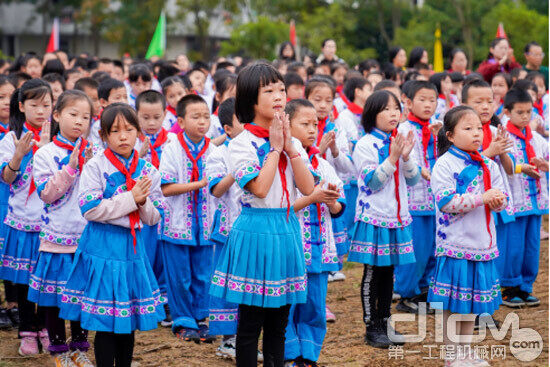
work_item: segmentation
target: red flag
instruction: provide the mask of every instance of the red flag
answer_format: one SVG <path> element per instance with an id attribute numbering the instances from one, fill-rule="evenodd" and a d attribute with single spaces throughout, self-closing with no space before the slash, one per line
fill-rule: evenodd
<path id="1" fill-rule="evenodd" d="M 498 26 L 496 34 L 496 38 L 508 38 L 506 34 L 504 29 L 503 24 L 501 21 Z"/>
<path id="2" fill-rule="evenodd" d="M 50 52 L 54 52 L 58 50 L 59 48 L 59 21 L 57 17 L 53 20 L 52 30 L 46 50 L 46 53 Z"/>
<path id="3" fill-rule="evenodd" d="M 296 35 L 295 24 L 294 20 L 291 20 L 290 23 L 289 39 L 292 45 L 295 46 L 296 46 Z"/>

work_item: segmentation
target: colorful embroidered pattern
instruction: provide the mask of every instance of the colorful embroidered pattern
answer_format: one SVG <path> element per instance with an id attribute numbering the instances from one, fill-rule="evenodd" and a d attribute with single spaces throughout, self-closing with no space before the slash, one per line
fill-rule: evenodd
<path id="1" fill-rule="evenodd" d="M 414 253 L 413 245 L 412 244 L 412 240 L 405 243 L 399 244 L 378 244 L 370 242 L 366 242 L 354 240 L 351 244 L 350 248 L 350 252 L 355 252 L 359 253 L 370 254 L 380 256 L 386 256 L 398 254 L 400 255 L 405 254 L 410 254 Z"/>
<path id="2" fill-rule="evenodd" d="M 307 276 L 305 275 L 300 277 L 287 279 L 279 281 L 275 281 L 259 280 L 239 277 L 229 274 L 222 273 L 216 270 L 212 278 L 212 284 L 217 286 L 224 287 L 231 291 L 243 293 L 247 293 L 265 296 L 276 297 L 284 296 L 289 293 L 305 292 L 307 285 Z"/>
<path id="3" fill-rule="evenodd" d="M 495 280 L 495 283 L 490 290 L 478 290 L 470 288 L 464 288 L 449 284 L 436 282 L 433 276 L 430 283 L 430 288 L 433 294 L 444 297 L 449 297 L 461 301 L 470 301 L 482 303 L 491 302 L 498 298 L 501 290 L 498 280 Z"/>
<path id="4" fill-rule="evenodd" d="M 235 176 L 235 180 L 241 188 L 245 186 L 248 181 L 252 178 L 258 175 L 261 169 L 261 167 L 255 162 L 248 162 L 237 170 Z"/>

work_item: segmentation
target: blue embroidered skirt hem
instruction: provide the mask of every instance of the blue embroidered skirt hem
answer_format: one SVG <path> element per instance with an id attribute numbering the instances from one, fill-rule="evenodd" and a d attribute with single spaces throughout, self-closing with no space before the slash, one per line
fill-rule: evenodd
<path id="1" fill-rule="evenodd" d="M 36 266 L 29 280 L 29 286 L 28 299 L 40 306 L 51 307 L 61 307 L 62 293 L 65 287 L 67 279 L 73 263 L 74 254 L 70 253 L 60 253 L 40 252 Z"/>
<path id="2" fill-rule="evenodd" d="M 17 284 L 21 284 L 28 285 L 31 273 L 36 265 L 38 257 L 38 250 L 40 243 L 39 232 L 27 232 L 18 230 L 2 223 L 2 231 L 5 235 L 3 243 L 0 243 L 0 279 L 9 280 Z"/>

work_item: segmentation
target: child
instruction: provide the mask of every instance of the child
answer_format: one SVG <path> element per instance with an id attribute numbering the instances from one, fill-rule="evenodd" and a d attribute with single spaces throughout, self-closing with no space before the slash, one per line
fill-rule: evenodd
<path id="1" fill-rule="evenodd" d="M 479 358 L 469 346 L 474 328 L 474 319 L 463 318 L 450 326 L 448 320 L 451 314 L 492 314 L 499 306 L 501 302 L 499 276 L 494 260 L 498 255 L 497 240 L 493 217 L 490 212 L 503 210 L 507 203 L 507 195 L 504 190 L 503 179 L 496 163 L 478 153 L 483 137 L 482 123 L 474 110 L 466 106 L 459 106 L 451 110 L 445 115 L 444 124 L 438 135 L 438 151 L 440 155 L 433 169 L 431 184 L 436 203 L 437 228 L 436 247 L 436 267 L 430 283 L 428 298 L 432 308 L 443 309 L 444 338 L 448 351 L 453 350 L 455 357 L 445 360 L 445 366 L 488 366 L 487 362 Z M 460 337 L 460 343 L 452 345 L 450 340 L 451 334 Z"/>
<path id="2" fill-rule="evenodd" d="M 160 232 L 162 241 L 159 246 L 165 269 L 169 304 L 173 321 L 172 330 L 177 337 L 187 341 L 204 342 L 212 343 L 215 338 L 209 334 L 206 319 L 208 315 L 208 299 L 205 295 L 208 291 L 209 280 L 212 270 L 213 245 L 210 239 L 211 219 L 206 175 L 204 173 L 206 159 L 214 148 L 210 143 L 210 139 L 205 136 L 210 124 L 210 115 L 206 102 L 199 96 L 191 94 L 180 99 L 177 106 L 178 124 L 184 131 L 179 133 L 176 138 L 164 148 L 160 166 L 162 178 L 162 190 L 166 200 L 163 215 L 163 222 Z"/>
<path id="3" fill-rule="evenodd" d="M 67 90 L 69 90 L 74 89 L 75 83 L 80 79 L 84 77 L 83 73 L 78 69 L 76 68 L 71 68 L 73 69 L 66 70 L 64 74 L 66 91 Z"/>
<path id="4" fill-rule="evenodd" d="M 40 78 L 42 70 L 42 62 L 39 56 L 33 53 L 27 53 L 23 58 L 21 64 L 21 72 L 28 74 L 32 78 Z"/>
<path id="5" fill-rule="evenodd" d="M 215 243 L 213 265 L 217 264 L 222 248 L 226 243 L 233 224 L 241 212 L 241 206 L 237 199 L 239 195 L 239 189 L 233 176 L 230 172 L 230 157 L 228 148 L 229 142 L 241 133 L 244 129 L 243 125 L 238 121 L 235 115 L 235 98 L 232 97 L 220 104 L 218 111 L 218 116 L 228 138 L 208 156 L 206 164 L 206 173 L 210 193 L 218 199 L 214 205 L 214 216 L 211 233 L 211 240 Z M 209 326 L 211 335 L 223 335 L 223 338 L 217 350 L 218 354 L 226 357 L 235 358 L 236 354 L 236 342 L 235 335 L 237 331 L 238 305 L 233 303 L 226 302 L 224 298 L 210 297 Z"/>
<path id="6" fill-rule="evenodd" d="M 287 98 L 289 102 L 291 100 L 303 98 L 304 90 L 304 82 L 301 76 L 296 73 L 287 73 L 284 77 L 285 82 L 285 86 L 287 90 Z"/>
<path id="7" fill-rule="evenodd" d="M 175 76 L 164 79 L 161 84 L 162 88 L 162 92 L 165 96 L 167 105 L 166 110 L 166 116 L 162 126 L 165 130 L 170 131 L 171 128 L 176 124 L 177 118 L 176 110 L 177 104 L 181 98 L 190 93 L 190 87 L 186 87 L 182 78 L 178 76 Z"/>
<path id="8" fill-rule="evenodd" d="M 186 74 L 190 81 L 194 92 L 201 96 L 204 95 L 205 91 L 206 74 L 198 67 L 196 66 Z"/>
<path id="9" fill-rule="evenodd" d="M 13 93 L 10 105 L 10 131 L 0 142 L 0 162 L 1 180 L 11 187 L 8 202 L 8 212 L 5 219 L 3 247 L 0 251 L 0 278 L 14 282 L 16 285 L 20 318 L 19 335 L 22 339 L 19 351 L 21 355 L 38 354 L 38 338 L 44 351 L 49 347 L 48 331 L 43 327 L 43 310 L 27 299 L 29 279 L 36 263 L 40 241 L 39 236 L 43 206 L 37 194 L 32 173 L 34 162 L 33 157 L 36 151 L 50 141 L 50 121 L 52 106 L 52 93 L 48 83 L 40 79 L 33 79 L 24 83 L 21 88 Z"/>
<path id="10" fill-rule="evenodd" d="M 436 110 L 438 95 L 438 91 L 432 83 L 425 81 L 413 81 L 408 87 L 408 94 L 406 101 L 408 113 L 407 120 L 400 124 L 398 131 L 405 136 L 412 130 L 414 141 L 414 146 L 411 153 L 412 158 L 419 164 L 422 178 L 416 185 L 407 187 L 409 209 L 412 219 L 412 241 L 416 263 L 400 265 L 395 268 L 395 292 L 402 297 L 396 307 L 399 312 L 419 313 L 419 302 L 426 302 L 427 291 L 435 262 L 434 254 L 435 250 L 435 214 L 434 197 L 431 191 L 430 184 L 431 173 L 436 160 L 436 143 L 437 125 L 431 125 L 430 120 Z"/>
<path id="11" fill-rule="evenodd" d="M 420 178 L 420 172 L 416 162 L 409 155 L 415 143 L 412 130 L 406 137 L 396 132 L 401 114 L 400 102 L 393 93 L 386 91 L 377 91 L 367 99 L 362 116 L 362 124 L 366 134 L 357 144 L 352 158 L 358 173 L 359 192 L 356 208 L 355 225 L 352 231 L 351 246 L 348 261 L 365 264 L 361 288 L 361 294 L 363 309 L 363 319 L 366 325 L 365 342 L 373 347 L 387 348 L 398 343 L 389 339 L 387 334 L 386 321 L 390 314 L 393 284 L 393 265 L 401 265 L 415 262 L 410 226 L 412 218 L 409 213 L 406 186 L 416 184 Z"/>
<path id="12" fill-rule="evenodd" d="M 212 281 L 210 294 L 239 304 L 239 322 L 237 330 L 237 366 L 256 366 L 258 339 L 263 327 L 263 344 L 264 366 L 284 366 L 284 332 L 288 319 L 290 304 L 306 302 L 306 284 L 305 261 L 302 246 L 299 223 L 292 206 L 296 198 L 298 188 L 305 196 L 313 192 L 313 178 L 306 166 L 307 156 L 297 141 L 291 139 L 289 123 L 282 111 L 286 103 L 286 93 L 282 76 L 269 64 L 257 63 L 245 67 L 240 73 L 237 80 L 236 115 L 246 130 L 229 143 L 231 170 L 240 189 L 238 199 L 242 206 L 242 212 L 233 225 L 227 243 L 222 250 Z"/>
<path id="13" fill-rule="evenodd" d="M 548 171 L 548 144 L 539 134 L 532 132 L 529 124 L 532 108 L 532 99 L 526 91 L 514 87 L 506 95 L 504 99 L 504 113 L 510 118 L 505 127 L 513 142 L 512 148 L 509 154 L 514 164 L 515 175 L 509 177 L 512 200 L 515 212 L 515 221 L 508 224 L 506 247 L 502 250 L 509 261 L 503 266 L 502 285 L 507 288 L 503 291 L 503 304 L 510 307 L 531 306 L 536 306 L 540 304 L 539 299 L 531 294 L 533 290 L 533 285 L 538 273 L 540 245 L 540 228 L 542 215 L 548 213 L 548 184 L 546 172 Z"/>
<path id="14" fill-rule="evenodd" d="M 144 64 L 135 64 L 130 67 L 129 71 L 127 92 L 128 96 L 128 104 L 135 108 L 135 102 L 138 95 L 142 92 L 151 89 L 152 82 L 152 78 L 150 69 Z"/>
<path id="15" fill-rule="evenodd" d="M 81 328 L 79 321 L 71 321 L 71 346 L 66 345 L 65 323 L 58 315 L 61 304 L 61 294 L 71 269 L 74 255 L 86 221 L 78 212 L 78 190 L 83 166 L 92 155 L 92 146 L 81 137 L 87 134 L 93 110 L 92 103 L 82 91 L 68 91 L 60 95 L 52 116 L 58 125 L 59 132 L 54 136 L 52 141 L 37 151 L 34 158 L 33 174 L 39 196 L 44 203 L 44 213 L 41 224 L 39 253 L 37 263 L 31 275 L 28 299 L 36 304 L 45 308 L 45 320 L 50 340 L 49 351 L 54 358 L 56 365 L 69 365 L 73 362 L 82 367 L 92 366 L 86 355 L 88 349 L 87 332 Z"/>
<path id="16" fill-rule="evenodd" d="M 503 104 L 504 97 L 508 91 L 512 86 L 512 80 L 509 74 L 505 73 L 496 73 L 491 81 L 491 87 L 493 91 L 495 115 L 499 118 L 502 118 L 504 105 Z"/>
<path id="17" fill-rule="evenodd" d="M 101 108 L 104 108 L 111 104 L 116 103 L 128 103 L 128 100 L 126 88 L 123 83 L 115 79 L 108 78 L 99 83 L 98 89 L 98 96 Z"/>
<path id="18" fill-rule="evenodd" d="M 325 307 L 329 272 L 339 270 L 339 264 L 334 237 L 331 218 L 342 214 L 345 206 L 342 181 L 338 177 L 334 169 L 326 160 L 316 154 L 317 118 L 315 109 L 309 101 L 301 99 L 290 101 L 286 106 L 285 111 L 289 116 L 292 135 L 299 140 L 308 153 L 313 168 L 322 180 L 310 195 L 300 197 L 296 200 L 294 209 L 300 221 L 302 230 L 303 248 L 306 263 L 308 284 L 307 299 L 306 304 L 295 304 L 290 307 L 289 320 L 286 331 L 285 352 L 285 360 L 300 366 L 316 366 L 321 350 L 326 332 L 326 311 Z M 327 188 L 323 187 L 326 182 Z"/>
<path id="19" fill-rule="evenodd" d="M 65 80 L 60 74 L 56 73 L 50 73 L 43 76 L 42 79 L 49 83 L 52 90 L 53 96 L 53 105 L 55 106 L 59 97 L 63 92 L 65 89 Z"/>
<path id="20" fill-rule="evenodd" d="M 92 78 L 86 77 L 78 80 L 75 84 L 74 89 L 82 91 L 86 94 L 91 101 L 93 106 L 93 113 L 88 135 L 87 138 L 91 144 L 97 145 L 102 147 L 104 146 L 99 134 L 100 126 L 100 117 L 101 107 L 98 95 L 98 91 L 99 83 Z"/>
<path id="21" fill-rule="evenodd" d="M 216 107 L 211 117 L 211 121 L 209 130 L 206 135 L 213 140 L 212 143 L 218 146 L 225 140 L 225 133 L 218 117 L 218 106 L 229 98 L 235 97 L 237 76 L 234 74 L 227 73 L 223 76 L 218 78 L 215 83 L 216 91 L 214 103 Z"/>
<path id="22" fill-rule="evenodd" d="M 442 121 L 446 112 L 459 104 L 457 97 L 452 93 L 453 88 L 453 84 L 451 78 L 447 72 L 441 72 L 433 75 L 429 78 L 429 82 L 433 84 L 437 89 L 438 96 L 437 97 L 437 104 L 435 112 L 435 118 Z"/>
<path id="23" fill-rule="evenodd" d="M 137 328 L 142 331 L 154 329 L 165 316 L 162 306 L 165 300 L 161 295 L 153 272 L 146 258 L 143 238 L 140 228 L 144 225 L 153 225 L 160 221 L 160 214 L 156 207 L 161 205 L 160 175 L 152 165 L 139 158 L 134 146 L 140 130 L 136 114 L 132 108 L 124 103 L 116 103 L 106 107 L 101 116 L 101 135 L 107 145 L 107 150 L 87 161 L 82 172 L 79 186 L 78 201 L 83 216 L 88 221 L 80 239 L 62 296 L 60 318 L 80 322 L 83 329 L 96 331 L 94 343 L 95 361 L 100 366 L 126 366 L 131 366 L 134 343 L 134 332 Z"/>

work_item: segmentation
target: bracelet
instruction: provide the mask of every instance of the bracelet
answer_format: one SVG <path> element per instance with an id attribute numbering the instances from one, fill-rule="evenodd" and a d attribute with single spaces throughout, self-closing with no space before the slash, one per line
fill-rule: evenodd
<path id="1" fill-rule="evenodd" d="M 297 152 L 296 154 L 290 157 L 290 160 L 297 158 L 301 157 L 300 156 L 299 152 L 298 154 Z"/>
<path id="2" fill-rule="evenodd" d="M 515 168 L 515 174 L 523 173 L 522 172 L 522 166 L 521 164 L 517 164 Z"/>
<path id="3" fill-rule="evenodd" d="M 7 167 L 13 172 L 17 174 L 21 173 L 20 172 L 20 170 L 16 170 L 14 169 L 10 166 L 10 162 L 8 162 Z"/>

